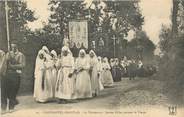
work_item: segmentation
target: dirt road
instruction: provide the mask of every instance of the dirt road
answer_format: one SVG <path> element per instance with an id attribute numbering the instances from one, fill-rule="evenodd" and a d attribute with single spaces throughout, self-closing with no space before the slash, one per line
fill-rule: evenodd
<path id="1" fill-rule="evenodd" d="M 31 110 L 35 112 L 37 110 L 50 110 L 50 111 L 54 110 L 58 110 L 69 109 L 69 110 L 76 109 L 101 109 L 114 110 L 128 108 L 136 108 L 159 107 L 167 109 L 170 105 L 168 100 L 166 96 L 164 94 L 162 88 L 163 90 L 163 85 L 160 81 L 148 79 L 149 78 L 138 78 L 134 80 L 129 80 L 125 78 L 120 82 L 116 83 L 115 84 L 113 88 L 107 88 L 102 91 L 101 92 L 99 96 L 92 99 L 83 100 L 76 103 L 60 104 L 56 102 L 52 102 L 44 104 L 36 103 L 33 98 L 32 95 L 23 96 L 19 96 L 18 99 L 21 103 L 16 107 L 16 111 L 12 113 L 9 113 L 2 116 L 10 116 L 25 110 Z"/>

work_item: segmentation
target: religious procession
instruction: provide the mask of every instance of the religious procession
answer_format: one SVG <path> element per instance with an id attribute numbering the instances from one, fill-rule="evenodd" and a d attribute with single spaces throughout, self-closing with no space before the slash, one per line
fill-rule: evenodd
<path id="1" fill-rule="evenodd" d="M 41 50 L 39 50 L 36 60 L 35 70 L 34 97 L 36 102 L 45 103 L 50 101 L 54 99 L 58 99 L 58 103 L 63 103 L 76 102 L 75 99 L 84 99 L 96 97 L 104 88 L 108 88 L 113 87 L 114 82 L 120 82 L 122 77 L 129 77 L 129 80 L 134 80 L 138 76 L 143 76 L 143 64 L 140 60 L 136 62 L 135 60 L 128 60 L 125 56 L 121 61 L 117 58 L 113 58 L 109 59 L 106 57 L 97 56 L 93 50 L 90 50 L 88 54 L 83 48 L 79 52 L 78 57 L 74 57 L 71 51 L 67 45 L 66 45 L 61 48 L 61 52 L 58 56 L 55 50 L 50 51 L 46 46 L 43 46 Z M 157 72 L 152 69 L 151 70 L 152 74 Z"/>
<path id="2" fill-rule="evenodd" d="M 122 78 L 129 78 L 129 80 L 133 80 L 137 77 L 144 77 L 145 73 L 146 73 L 150 76 L 156 73 L 156 68 L 152 67 L 146 71 L 143 66 L 144 66 L 141 60 L 137 61 L 133 59 L 129 61 L 125 55 L 121 60 L 118 58 L 110 58 L 99 56 L 91 49 L 87 54 L 85 49 L 79 49 L 78 57 L 74 57 L 73 54 L 68 46 L 68 42 L 62 47 L 60 55 L 54 50 L 50 50 L 44 45 L 38 52 L 35 63 L 34 76 L 34 90 L 33 97 L 36 103 L 42 103 L 57 102 L 58 104 L 75 103 L 80 102 L 80 100 L 94 98 L 98 96 L 105 88 L 113 88 L 115 83 L 116 82 L 120 82 Z M 1 100 L 2 104 L 1 108 L 5 111 L 7 107 L 11 110 L 15 109 L 14 108 L 19 102 L 16 98 L 18 91 L 20 87 L 20 83 L 22 71 L 26 65 L 25 62 L 26 58 L 19 50 L 17 44 L 11 43 L 11 51 L 5 54 L 1 49 L 1 72 L 3 77 L 2 80 L 2 96 Z M 8 105 L 7 100 L 10 100 Z"/>
<path id="3" fill-rule="evenodd" d="M 1 91 L 1 113 L 4 117 L 17 116 L 27 112 L 35 115 L 48 114 L 63 114 L 64 110 L 75 110 L 92 109 L 98 111 L 105 109 L 116 112 L 117 109 L 129 110 L 135 114 L 133 108 L 137 112 L 144 112 L 143 107 L 157 109 L 162 106 L 164 110 L 168 109 L 171 114 L 175 113 L 177 108 L 182 107 L 184 82 L 183 84 L 183 52 L 184 20 L 183 16 L 184 4 L 183 0 L 167 0 L 163 1 L 157 0 L 153 2 L 146 0 L 76 0 L 72 1 L 64 0 L 28 0 L 23 1 L 19 0 L 15 1 L 3 0 L 0 3 L 0 69 Z M 50 111 L 45 114 L 46 110 Z"/>

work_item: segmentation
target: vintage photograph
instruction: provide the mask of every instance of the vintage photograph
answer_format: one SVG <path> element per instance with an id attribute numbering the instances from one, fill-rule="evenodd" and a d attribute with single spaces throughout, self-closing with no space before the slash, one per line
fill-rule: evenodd
<path id="1" fill-rule="evenodd" d="M 0 0 L 0 59 L 1 103 L 1 117 L 63 117 L 74 117 L 79 116 L 94 117 L 98 116 L 119 117 L 180 117 L 184 117 L 184 0 Z"/>

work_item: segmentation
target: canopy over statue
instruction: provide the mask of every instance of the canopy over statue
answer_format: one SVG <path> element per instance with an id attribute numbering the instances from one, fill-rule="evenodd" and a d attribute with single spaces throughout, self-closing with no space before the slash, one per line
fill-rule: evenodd
<path id="1" fill-rule="evenodd" d="M 78 20 L 74 21 L 70 21 L 69 24 L 69 31 L 70 45 L 71 49 L 74 45 L 75 44 L 77 48 L 81 48 L 83 46 L 86 48 L 88 48 L 88 24 L 87 20 Z"/>

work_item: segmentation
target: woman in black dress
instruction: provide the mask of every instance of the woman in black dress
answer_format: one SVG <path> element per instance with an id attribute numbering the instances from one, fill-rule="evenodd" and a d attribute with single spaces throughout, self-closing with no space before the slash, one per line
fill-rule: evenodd
<path id="1" fill-rule="evenodd" d="M 115 63 L 113 67 L 112 68 L 112 74 L 114 82 L 118 82 L 121 81 L 121 67 L 119 61 L 119 60 L 117 57 L 115 60 Z"/>

